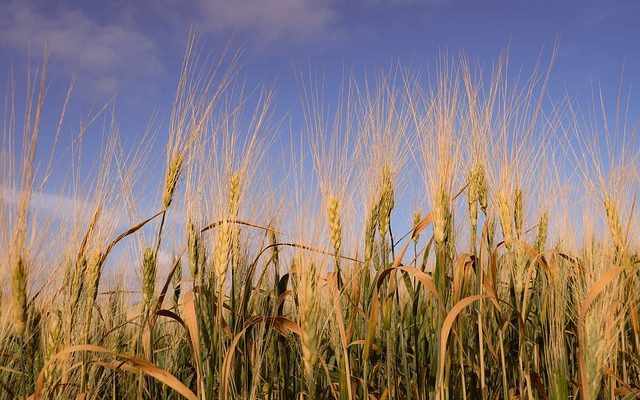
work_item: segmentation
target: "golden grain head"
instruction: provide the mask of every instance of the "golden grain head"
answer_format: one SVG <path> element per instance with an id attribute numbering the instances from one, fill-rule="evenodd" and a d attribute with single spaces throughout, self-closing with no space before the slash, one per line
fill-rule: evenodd
<path id="1" fill-rule="evenodd" d="M 328 200 L 327 212 L 328 216 L 329 226 L 330 239 L 333 246 L 334 252 L 336 255 L 340 252 L 342 237 L 342 224 L 340 214 L 340 205 L 338 199 L 332 194 L 330 194 Z"/>
<path id="2" fill-rule="evenodd" d="M 183 154 L 176 154 L 170 163 L 167 171 L 163 196 L 163 208 L 168 209 L 172 202 L 177 184 L 182 170 L 183 164 Z"/>
<path id="3" fill-rule="evenodd" d="M 510 203 L 509 199 L 504 190 L 501 190 L 498 194 L 497 198 L 498 216 L 500 223 L 502 231 L 503 237 L 508 248 L 510 248 L 511 244 L 513 228 L 513 215 L 511 211 Z"/>
<path id="4" fill-rule="evenodd" d="M 226 274 L 228 268 L 229 256 L 231 245 L 231 224 L 224 220 L 219 227 L 214 257 L 214 265 L 216 277 L 219 282 L 222 282 Z"/>
<path id="5" fill-rule="evenodd" d="M 234 219 L 237 217 L 239 208 L 241 189 L 241 177 L 239 172 L 234 172 L 229 179 L 229 194 L 228 192 L 229 210 L 230 218 Z"/>
<path id="6" fill-rule="evenodd" d="M 619 248 L 622 246 L 623 235 L 621 222 L 615 202 L 611 197 L 607 195 L 604 200 L 604 205 L 608 228 L 615 246 Z"/>
<path id="7" fill-rule="evenodd" d="M 450 238 L 448 238 L 451 220 L 450 201 L 449 195 L 441 188 L 438 192 L 436 199 L 434 218 L 434 239 L 437 245 L 443 245 Z"/>
<path id="8" fill-rule="evenodd" d="M 524 219 L 523 198 L 522 191 L 520 187 L 515 188 L 513 204 L 514 204 L 513 215 L 514 225 L 516 234 L 519 239 L 522 236 L 524 228 Z"/>

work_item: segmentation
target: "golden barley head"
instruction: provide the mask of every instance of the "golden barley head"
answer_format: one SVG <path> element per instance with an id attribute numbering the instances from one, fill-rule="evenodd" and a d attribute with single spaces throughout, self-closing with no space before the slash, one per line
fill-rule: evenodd
<path id="1" fill-rule="evenodd" d="M 449 233 L 451 220 L 450 201 L 449 195 L 441 188 L 438 192 L 436 199 L 434 221 L 434 239 L 437 245 L 443 245 L 447 241 Z"/>
<path id="2" fill-rule="evenodd" d="M 163 207 L 166 209 L 171 205 L 179 177 L 182 169 L 183 163 L 183 154 L 176 154 L 169 165 L 165 181 L 165 185 L 163 197 Z"/>
<path id="3" fill-rule="evenodd" d="M 513 200 L 514 206 L 513 215 L 515 231 L 518 238 L 522 236 L 524 228 L 524 220 L 523 197 L 521 187 L 517 187 L 514 194 L 514 202 Z"/>
<path id="4" fill-rule="evenodd" d="M 340 207 L 338 199 L 332 194 L 329 194 L 328 208 L 327 208 L 329 224 L 330 237 L 336 256 L 340 252 L 342 236 L 342 227 L 340 215 Z"/>

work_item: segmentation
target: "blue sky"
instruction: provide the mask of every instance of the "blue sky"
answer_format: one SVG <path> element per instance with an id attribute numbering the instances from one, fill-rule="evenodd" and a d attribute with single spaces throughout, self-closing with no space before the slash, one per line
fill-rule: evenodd
<path id="1" fill-rule="evenodd" d="M 626 61 L 628 81 L 636 80 L 640 64 L 640 30 L 638 22 L 640 2 L 633 0 L 540 1 L 474 0 L 233 0 L 160 0 L 116 1 L 2 0 L 4 6 L 0 8 L 0 36 L 1 72 L 4 77 L 12 61 L 18 69 L 24 66 L 27 50 L 39 55 L 43 41 L 51 42 L 53 76 L 63 80 L 73 72 L 77 73 L 86 96 L 116 94 L 122 99 L 154 98 L 153 107 L 164 108 L 174 89 L 189 26 L 194 23 L 202 35 L 202 43 L 214 52 L 226 43 L 232 33 L 245 44 L 244 71 L 250 82 L 267 81 L 276 83 L 287 97 L 293 83 L 293 68 L 310 63 L 316 67 L 325 69 L 327 81 L 337 81 L 342 65 L 357 70 L 385 67 L 395 61 L 421 68 L 432 62 L 442 50 L 454 55 L 461 49 L 487 63 L 494 60 L 499 51 L 509 46 L 513 65 L 531 65 L 543 48 L 550 48 L 560 37 L 560 51 L 553 82 L 576 88 L 586 87 L 590 77 L 597 81 L 616 81 Z"/>
<path id="2" fill-rule="evenodd" d="M 551 47 L 558 41 L 559 49 L 549 92 L 559 97 L 567 89 L 571 95 L 589 99 L 592 83 L 601 84 L 611 100 L 615 99 L 624 66 L 624 87 L 628 88 L 640 79 L 640 2 L 633 0 L 540 1 L 504 0 L 268 0 L 149 0 L 127 1 L 0 0 L 0 87 L 5 94 L 6 77 L 14 70 L 20 90 L 30 50 L 35 63 L 46 40 L 51 46 L 49 101 L 55 116 L 71 74 L 77 74 L 77 87 L 68 120 L 71 129 L 76 129 L 81 119 L 115 96 L 117 114 L 123 135 L 133 141 L 140 138 L 154 111 L 159 112 L 160 142 L 165 134 L 168 115 L 190 26 L 195 25 L 201 36 L 201 44 L 215 55 L 234 35 L 233 44 L 245 46 L 240 77 L 250 88 L 264 81 L 276 87 L 275 115 L 282 115 L 298 106 L 299 95 L 294 74 L 311 66 L 322 74 L 327 85 L 327 98 L 331 100 L 332 88 L 337 88 L 344 70 L 359 74 L 385 69 L 397 62 L 426 72 L 443 52 L 456 56 L 460 50 L 489 67 L 501 51 L 508 47 L 513 71 L 530 69 L 540 55 L 547 61 Z M 45 131 L 42 143 L 48 139 Z"/>

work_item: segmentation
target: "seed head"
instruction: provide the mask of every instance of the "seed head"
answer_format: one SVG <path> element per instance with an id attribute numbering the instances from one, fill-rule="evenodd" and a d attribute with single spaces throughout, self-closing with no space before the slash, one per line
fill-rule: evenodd
<path id="1" fill-rule="evenodd" d="M 157 261 L 155 252 L 149 246 L 144 250 L 142 267 L 143 283 L 143 297 L 145 308 L 148 313 L 151 309 L 154 296 L 156 276 L 157 272 Z"/>
<path id="2" fill-rule="evenodd" d="M 451 221 L 450 200 L 448 194 L 442 189 L 440 189 L 437 196 L 436 200 L 434 222 L 434 239 L 437 245 L 443 245 L 448 239 Z"/>
<path id="3" fill-rule="evenodd" d="M 478 214 L 477 213 L 477 204 L 479 201 L 479 196 L 478 177 L 477 168 L 473 168 L 469 173 L 467 192 L 467 198 L 468 208 L 471 224 L 472 229 L 475 230 L 477 223 Z"/>
<path id="4" fill-rule="evenodd" d="M 364 253 L 365 259 L 366 264 L 372 259 L 375 243 L 375 237 L 378 221 L 379 220 L 378 215 L 379 203 L 373 207 L 368 216 L 365 231 L 365 249 Z"/>
<path id="5" fill-rule="evenodd" d="M 276 233 L 274 229 L 269 229 L 269 241 L 271 246 L 271 263 L 275 266 L 277 267 L 279 262 L 279 252 L 277 244 L 277 240 Z"/>
<path id="6" fill-rule="evenodd" d="M 611 198 L 611 197 L 607 195 L 604 200 L 604 206 L 606 214 L 607 222 L 615 247 L 619 249 L 622 245 L 622 237 L 623 239 L 622 227 L 619 216 L 616 204 Z"/>
<path id="7" fill-rule="evenodd" d="M 549 216 L 547 211 L 545 210 L 542 214 L 539 221 L 538 226 L 538 232 L 535 243 L 535 247 L 538 252 L 542 252 L 544 250 L 546 242 L 548 231 L 548 226 Z"/>
<path id="8" fill-rule="evenodd" d="M 199 240 L 199 236 L 193 223 L 190 218 L 187 224 L 188 240 L 188 259 L 189 267 L 192 277 L 194 284 L 199 285 L 199 246 L 200 248 Z"/>
<path id="9" fill-rule="evenodd" d="M 165 187 L 163 197 L 163 206 L 166 210 L 169 207 L 173 199 L 174 194 L 180 174 L 182 169 L 183 163 L 183 154 L 176 154 L 171 162 L 167 171 L 165 182 Z"/>
<path id="10" fill-rule="evenodd" d="M 319 338 L 318 326 L 320 311 L 316 292 L 315 269 L 315 265 L 310 265 L 302 279 L 302 284 L 299 288 L 300 310 L 300 324 L 302 329 L 301 342 L 302 357 L 304 372 L 308 387 L 312 389 L 315 385 L 314 380 L 314 372 L 317 361 Z"/>
<path id="11" fill-rule="evenodd" d="M 513 218 L 513 214 L 510 212 L 509 201 L 503 190 L 498 193 L 497 203 L 498 201 L 498 215 L 500 222 L 504 239 L 506 244 L 507 248 L 511 249 L 512 230 Z"/>
<path id="12" fill-rule="evenodd" d="M 488 246 L 491 248 L 493 245 L 495 236 L 496 226 L 496 220 L 494 216 L 492 215 L 491 217 L 486 219 L 485 222 L 487 225 L 487 236 Z"/>
<path id="13" fill-rule="evenodd" d="M 87 306 L 92 308 L 97 296 L 98 288 L 102 270 L 102 266 L 104 261 L 103 253 L 99 250 L 96 250 L 93 255 L 88 265 L 87 274 L 88 281 L 87 290 Z"/>
<path id="14" fill-rule="evenodd" d="M 179 260 L 174 260 L 174 264 L 177 261 L 176 268 L 175 268 L 172 280 L 174 292 L 174 304 L 177 309 L 181 292 L 182 270 L 182 264 Z"/>
<path id="15" fill-rule="evenodd" d="M 417 208 L 414 210 L 413 217 L 413 228 L 415 229 L 419 224 L 422 219 L 421 210 Z M 417 234 L 413 239 L 415 244 L 417 244 L 419 240 L 419 234 Z"/>
<path id="16" fill-rule="evenodd" d="M 480 207 L 486 216 L 488 204 L 488 191 L 485 173 L 484 169 L 480 164 L 477 168 L 475 179 L 475 184 L 477 193 L 477 197 Z"/>
<path id="17" fill-rule="evenodd" d="M 394 207 L 394 194 L 393 177 L 390 168 L 385 164 L 382 169 L 382 181 L 380 198 L 379 203 L 379 224 L 380 236 L 385 237 L 388 230 L 391 212 Z"/>
<path id="18" fill-rule="evenodd" d="M 223 221 L 219 228 L 219 232 L 216 245 L 215 257 L 214 264 L 216 277 L 219 281 L 225 276 L 227 271 L 231 237 L 231 225 L 228 221 Z"/>
<path id="19" fill-rule="evenodd" d="M 231 175 L 229 179 L 229 191 L 228 195 L 229 207 L 229 218 L 233 219 L 237 218 L 239 208 L 239 204 L 241 189 L 241 181 L 239 172 L 236 172 Z"/>
<path id="20" fill-rule="evenodd" d="M 522 236 L 524 228 L 524 218 L 523 201 L 522 190 L 518 187 L 517 187 L 514 194 L 514 212 L 513 216 L 516 235 L 519 239 Z"/>
<path id="21" fill-rule="evenodd" d="M 12 289 L 13 293 L 12 302 L 14 327 L 17 335 L 22 338 L 25 333 L 27 321 L 27 293 L 26 295 L 27 279 L 26 266 L 23 258 L 20 254 L 14 262 L 12 277 Z"/>
<path id="22" fill-rule="evenodd" d="M 338 255 L 340 251 L 342 235 L 342 228 L 339 209 L 339 201 L 333 194 L 329 194 L 328 208 L 327 208 L 329 224 L 330 238 L 334 249 L 334 253 Z"/>

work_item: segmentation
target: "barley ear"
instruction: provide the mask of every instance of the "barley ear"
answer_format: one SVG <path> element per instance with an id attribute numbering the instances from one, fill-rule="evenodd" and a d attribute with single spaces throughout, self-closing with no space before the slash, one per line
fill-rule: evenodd
<path id="1" fill-rule="evenodd" d="M 19 255 L 14 262 L 12 277 L 12 291 L 13 295 L 12 299 L 13 319 L 15 331 L 18 337 L 23 338 L 25 334 L 27 321 L 27 296 L 26 292 L 27 284 L 27 280 L 26 265 L 22 256 Z"/>
<path id="2" fill-rule="evenodd" d="M 195 286 L 199 286 L 200 282 L 199 259 L 199 252 L 200 248 L 199 239 L 199 235 L 191 219 L 189 219 L 187 223 L 187 227 L 188 243 L 187 242 L 188 263 L 191 275 Z"/>
<path id="3" fill-rule="evenodd" d="M 317 328 L 319 320 L 318 316 L 320 312 L 317 302 L 315 275 L 315 267 L 312 263 L 309 267 L 304 276 L 299 295 L 300 301 L 300 321 L 302 330 L 301 341 L 302 358 L 304 374 L 307 385 L 309 391 L 309 395 L 313 397 L 315 388 L 314 373 L 318 357 L 319 333 Z"/>
<path id="4" fill-rule="evenodd" d="M 97 296 L 100 278 L 101 278 L 102 266 L 104 259 L 103 254 L 100 250 L 96 250 L 91 259 L 88 265 L 87 274 L 88 281 L 87 290 L 87 312 L 90 313 L 91 312 L 90 308 L 93 308 L 95 301 Z"/>
<path id="5" fill-rule="evenodd" d="M 417 228 L 422 218 L 421 210 L 417 208 L 414 210 L 412 223 L 414 229 Z M 416 245 L 418 244 L 419 240 L 419 233 L 415 235 L 414 234 L 413 240 Z"/>
<path id="6" fill-rule="evenodd" d="M 365 246 L 364 253 L 365 263 L 368 264 L 372 260 L 375 244 L 375 237 L 379 218 L 378 215 L 379 204 L 376 204 L 370 212 L 367 221 L 365 229 Z"/>
<path id="7" fill-rule="evenodd" d="M 507 248 L 511 249 L 512 230 L 513 222 L 513 215 L 510 210 L 509 201 L 503 190 L 498 193 L 497 199 L 498 211 L 498 216 L 500 223 L 503 235 L 504 240 Z"/>
<path id="8" fill-rule="evenodd" d="M 172 202 L 179 177 L 182 169 L 183 163 L 183 154 L 176 154 L 172 160 L 169 166 L 166 177 L 163 198 L 163 208 L 168 209 Z"/>
<path id="9" fill-rule="evenodd" d="M 606 214 L 607 222 L 608 227 L 617 253 L 619 253 L 622 248 L 623 244 L 623 238 L 622 227 L 616 204 L 611 198 L 611 197 L 607 195 L 604 200 L 604 206 Z"/>
<path id="10" fill-rule="evenodd" d="M 389 227 L 391 212 L 394 207 L 394 194 L 393 179 L 390 168 L 385 164 L 382 169 L 382 181 L 378 216 L 380 221 L 378 225 L 381 237 L 385 237 Z"/>
<path id="11" fill-rule="evenodd" d="M 478 201 L 481 209 L 486 217 L 488 205 L 488 191 L 485 173 L 485 171 L 481 164 L 479 165 L 476 175 L 476 188 Z"/>
<path id="12" fill-rule="evenodd" d="M 524 220 L 523 197 L 521 187 L 517 187 L 514 194 L 514 208 L 513 213 L 514 225 L 517 239 L 522 236 L 524 229 Z"/>
<path id="13" fill-rule="evenodd" d="M 444 189 L 440 188 L 436 198 L 434 224 L 434 239 L 437 245 L 441 246 L 445 244 L 448 239 L 451 220 L 450 201 L 448 194 L 446 193 Z"/>
<path id="14" fill-rule="evenodd" d="M 228 260 L 230 247 L 231 231 L 230 223 L 226 221 L 223 221 L 220 226 L 218 234 L 214 259 L 214 263 L 215 273 L 217 280 L 221 281 L 226 274 L 228 266 Z"/>
<path id="15" fill-rule="evenodd" d="M 544 211 L 541 216 L 538 225 L 538 233 L 536 238 L 535 245 L 536 250 L 540 253 L 544 250 L 546 243 L 548 233 L 548 229 L 549 215 L 547 211 Z"/>
<path id="16" fill-rule="evenodd" d="M 142 266 L 143 290 L 144 312 L 145 318 L 152 308 L 154 299 L 155 284 L 157 271 L 157 262 L 156 255 L 152 248 L 148 247 L 144 250 Z"/>
<path id="17" fill-rule="evenodd" d="M 274 229 L 269 229 L 268 233 L 269 235 L 269 242 L 272 247 L 271 248 L 271 260 L 270 260 L 272 264 L 275 268 L 277 274 L 277 270 L 279 262 L 279 252 L 277 244 L 277 240 L 276 233 Z"/>
<path id="18" fill-rule="evenodd" d="M 330 194 L 329 198 L 327 211 L 328 215 L 329 227 L 331 243 L 332 243 L 336 260 L 336 265 L 339 266 L 339 255 L 341 246 L 342 236 L 342 225 L 340 215 L 340 207 L 338 199 L 332 194 Z"/>
<path id="19" fill-rule="evenodd" d="M 182 269 L 182 264 L 180 260 L 174 260 L 174 264 L 176 265 L 173 275 L 172 279 L 174 298 L 174 305 L 177 311 L 178 307 L 181 293 Z"/>

